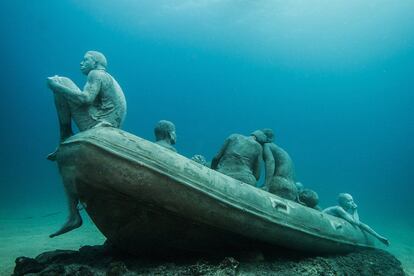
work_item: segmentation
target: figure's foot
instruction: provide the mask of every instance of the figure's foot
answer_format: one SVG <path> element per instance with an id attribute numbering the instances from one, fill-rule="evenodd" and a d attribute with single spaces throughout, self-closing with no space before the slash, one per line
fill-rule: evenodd
<path id="1" fill-rule="evenodd" d="M 94 126 L 93 127 L 93 128 L 104 127 L 112 127 L 114 126 L 110 123 L 105 121 L 102 121 L 100 122 Z"/>
<path id="2" fill-rule="evenodd" d="M 54 233 L 49 236 L 51 238 L 58 236 L 73 230 L 80 227 L 82 224 L 82 219 L 79 213 L 77 213 L 77 214 L 69 218 L 67 222 L 61 227 L 61 229 Z"/>
<path id="3" fill-rule="evenodd" d="M 59 148 L 56 148 L 53 152 L 47 155 L 47 159 L 51 161 L 56 161 L 57 159 L 57 153 Z"/>

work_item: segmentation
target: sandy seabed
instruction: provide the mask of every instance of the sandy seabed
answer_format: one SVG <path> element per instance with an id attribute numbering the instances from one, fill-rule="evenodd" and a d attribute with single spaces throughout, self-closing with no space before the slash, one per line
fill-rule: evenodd
<path id="1" fill-rule="evenodd" d="M 3 208 L 0 212 L 0 275 L 11 275 L 13 271 L 15 263 L 15 259 L 20 256 L 34 257 L 43 252 L 58 249 L 63 249 L 76 250 L 85 245 L 97 245 L 101 244 L 105 241 L 104 237 L 94 225 L 84 211 L 82 214 L 85 222 L 82 227 L 62 236 L 51 239 L 48 235 L 58 229 L 64 221 L 66 217 L 66 210 L 59 207 L 57 210 L 55 205 L 54 207 L 36 209 L 25 207 L 18 209 L 7 210 Z M 386 224 L 379 222 L 373 223 L 369 221 L 371 225 L 391 241 L 391 246 L 386 249 L 400 260 L 407 275 L 414 275 L 414 223 L 404 222 L 396 220 L 392 221 L 383 219 Z"/>
<path id="2" fill-rule="evenodd" d="M 0 220 L 0 259 L 0 275 L 11 275 L 13 271 L 15 263 L 15 259 L 20 256 L 34 257 L 43 252 L 58 249 L 76 250 L 85 245 L 95 245 L 102 244 L 106 239 L 93 224 L 85 212 L 81 212 L 85 222 L 82 227 L 59 237 L 49 238 L 49 234 L 59 229 L 65 220 L 66 216 L 66 210 L 46 209 L 40 209 L 16 210 L 6 212 L 2 209 Z"/>

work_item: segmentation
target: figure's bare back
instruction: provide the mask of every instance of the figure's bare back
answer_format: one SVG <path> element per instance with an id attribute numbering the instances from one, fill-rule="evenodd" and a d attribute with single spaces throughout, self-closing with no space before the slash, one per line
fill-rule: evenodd
<path id="1" fill-rule="evenodd" d="M 274 175 L 277 176 L 283 177 L 289 179 L 293 179 L 294 175 L 294 171 L 293 162 L 291 158 L 287 152 L 275 144 L 271 144 L 269 145 L 275 160 L 275 170 Z"/>
<path id="2" fill-rule="evenodd" d="M 225 153 L 222 158 L 220 163 L 220 167 L 230 167 L 235 170 L 236 166 L 240 171 L 246 170 L 253 171 L 254 165 L 258 158 L 261 154 L 261 148 L 260 144 L 250 137 L 246 137 L 242 135 L 232 135 L 229 142 Z"/>

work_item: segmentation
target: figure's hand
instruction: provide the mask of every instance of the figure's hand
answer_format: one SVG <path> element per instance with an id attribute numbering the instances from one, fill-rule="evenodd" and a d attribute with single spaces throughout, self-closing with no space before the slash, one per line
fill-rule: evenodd
<path id="1" fill-rule="evenodd" d="M 384 237 L 380 237 L 380 240 L 384 245 L 389 246 L 390 244 L 388 239 Z"/>
<path id="2" fill-rule="evenodd" d="M 203 165 L 206 165 L 207 163 L 207 162 L 204 156 L 200 155 L 196 154 L 198 155 L 194 155 L 191 159 L 194 161 Z"/>

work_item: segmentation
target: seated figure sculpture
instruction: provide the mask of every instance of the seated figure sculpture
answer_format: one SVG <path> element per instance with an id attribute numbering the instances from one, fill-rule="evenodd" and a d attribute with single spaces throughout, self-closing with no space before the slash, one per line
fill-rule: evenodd
<path id="1" fill-rule="evenodd" d="M 343 219 L 354 225 L 359 226 L 363 230 L 375 237 L 384 244 L 388 246 L 389 244 L 388 239 L 382 236 L 377 233 L 367 225 L 363 223 L 359 220 L 359 216 L 357 210 L 357 206 L 353 200 L 352 195 L 345 193 L 341 193 L 338 197 L 338 205 L 327 208 L 323 210 L 323 212 Z"/>
<path id="2" fill-rule="evenodd" d="M 175 126 L 172 122 L 165 120 L 160 120 L 156 125 L 154 129 L 154 134 L 156 139 L 155 143 L 168 149 L 172 151 L 177 152 L 177 151 L 174 146 L 176 143 L 176 130 Z M 200 155 L 196 154 L 198 155 L 195 155 L 191 158 L 192 160 L 205 166 L 208 166 L 208 162 L 206 160 L 204 156 Z"/>
<path id="3" fill-rule="evenodd" d="M 58 76 L 48 77 L 47 82 L 48 86 L 53 92 L 58 117 L 60 132 L 60 142 L 62 142 L 73 134 L 72 127 L 72 119 L 80 131 L 100 126 L 107 126 L 119 128 L 123 122 L 126 114 L 126 103 L 123 91 L 115 79 L 106 71 L 107 63 L 105 56 L 101 53 L 96 51 L 87 51 L 84 57 L 80 64 L 80 69 L 83 74 L 87 75 L 87 81 L 83 89 L 78 88 L 75 83 L 68 78 Z M 67 221 L 58 231 L 49 236 L 54 237 L 60 235 L 77 228 L 82 225 L 82 219 L 79 213 L 78 206 L 79 200 L 72 180 L 62 178 L 68 200 L 69 214 Z M 54 161 L 57 157 L 58 147 L 54 152 L 48 155 L 48 159 Z"/>
<path id="4" fill-rule="evenodd" d="M 165 120 L 160 120 L 156 125 L 154 129 L 154 132 L 157 144 L 175 152 L 177 152 L 173 145 L 175 145 L 176 141 L 176 131 L 175 126 L 172 122 Z"/>
<path id="5" fill-rule="evenodd" d="M 290 200 L 297 200 L 298 196 L 298 191 L 294 179 L 294 172 L 293 163 L 288 153 L 274 143 L 273 144 L 274 136 L 273 130 L 269 129 L 262 129 L 267 138 L 266 142 L 263 147 L 263 157 L 265 164 L 265 187 L 269 192 Z"/>
<path id="6" fill-rule="evenodd" d="M 226 139 L 221 149 L 211 161 L 211 168 L 231 177 L 253 186 L 256 186 L 256 182 L 260 177 L 260 162 L 262 154 L 262 144 L 266 141 L 266 137 L 262 131 L 256 129 L 250 136 L 246 136 L 238 134 L 232 134 Z"/>

